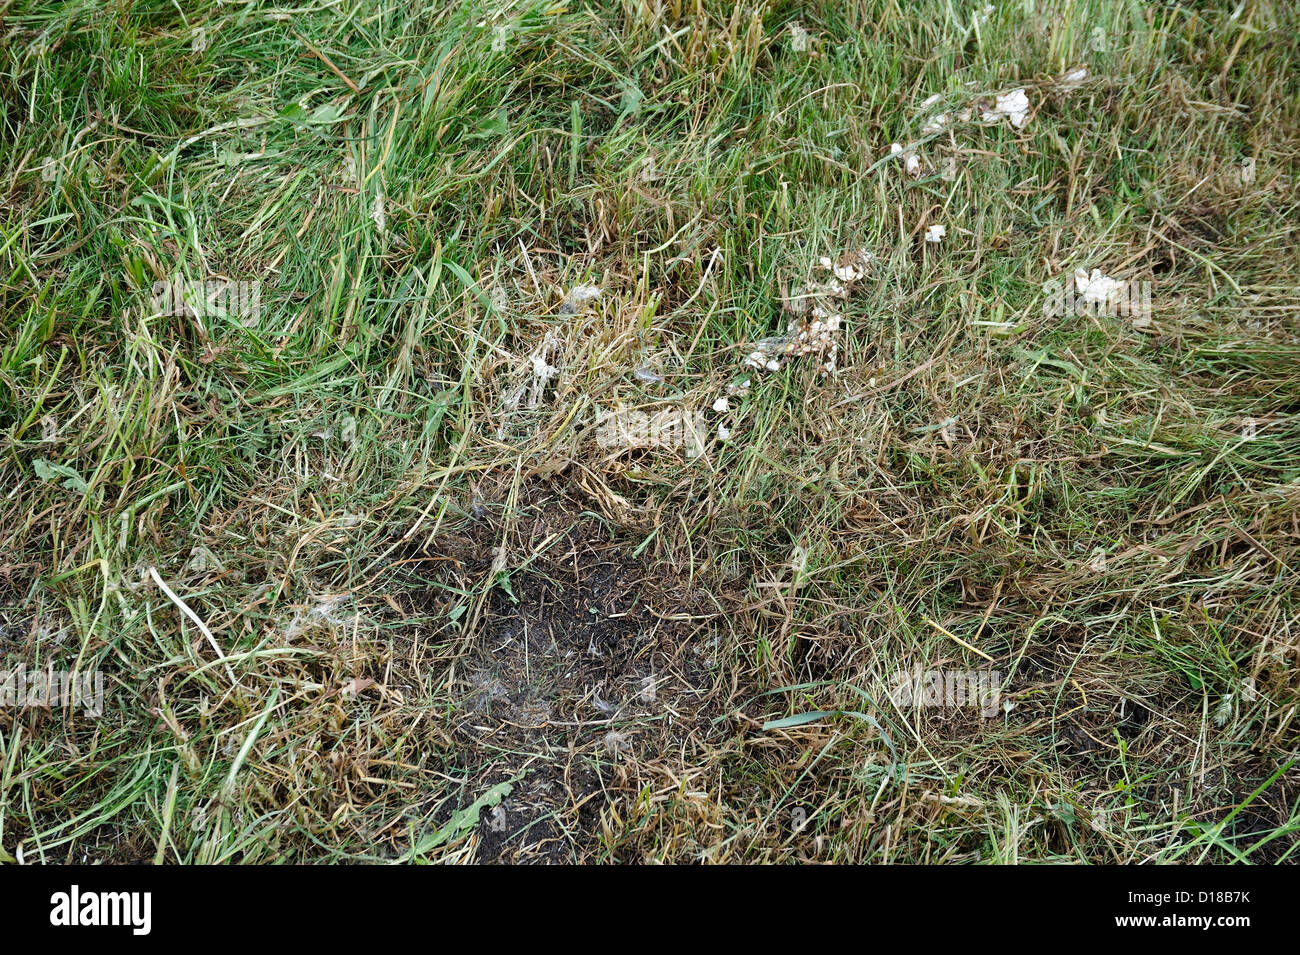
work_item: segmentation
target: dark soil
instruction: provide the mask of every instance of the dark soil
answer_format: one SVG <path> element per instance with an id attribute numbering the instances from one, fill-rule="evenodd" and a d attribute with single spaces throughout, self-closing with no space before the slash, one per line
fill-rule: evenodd
<path id="1" fill-rule="evenodd" d="M 431 554 L 463 590 L 494 578 L 466 649 L 447 668 L 457 709 L 451 716 L 451 733 L 465 778 L 463 806 L 504 781 L 513 786 L 498 806 L 482 809 L 474 858 L 480 862 L 563 862 L 602 857 L 608 849 L 602 838 L 602 816 L 619 796 L 636 797 L 633 779 L 661 754 L 677 751 L 710 723 L 701 710 L 711 695 L 713 662 L 705 622 L 719 611 L 704 605 L 680 577 L 658 574 L 632 554 L 636 541 L 621 538 L 593 515 L 580 513 L 561 501 L 522 507 L 510 528 L 480 517 L 461 536 L 440 534 L 434 543 L 460 540 L 458 554 Z M 507 541 L 506 569 L 493 575 L 494 559 L 501 539 Z M 627 799 L 615 810 L 628 812 Z"/>

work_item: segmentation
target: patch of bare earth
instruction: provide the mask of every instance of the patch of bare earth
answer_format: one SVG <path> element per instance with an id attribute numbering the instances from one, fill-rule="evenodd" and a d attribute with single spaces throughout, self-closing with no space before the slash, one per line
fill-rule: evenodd
<path id="1" fill-rule="evenodd" d="M 715 689 L 716 665 L 707 622 L 719 612 L 681 577 L 657 571 L 633 554 L 637 540 L 621 538 L 595 515 L 579 512 L 566 502 L 552 499 L 520 507 L 507 521 L 485 514 L 458 534 L 434 536 L 422 556 L 438 560 L 447 584 L 471 593 L 470 629 L 438 678 L 452 704 L 449 730 L 463 786 L 462 807 L 504 782 L 511 787 L 499 804 L 482 808 L 470 858 L 479 862 L 561 862 L 616 857 L 611 833 L 621 830 L 645 793 L 685 785 L 683 757 L 704 747 L 712 719 L 724 712 Z M 447 600 L 441 595 L 434 611 L 445 615 Z"/>

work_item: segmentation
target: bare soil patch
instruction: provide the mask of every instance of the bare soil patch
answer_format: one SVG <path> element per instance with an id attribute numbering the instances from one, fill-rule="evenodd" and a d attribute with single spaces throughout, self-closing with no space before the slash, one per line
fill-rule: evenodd
<path id="1" fill-rule="evenodd" d="M 448 693 L 455 706 L 449 724 L 458 764 L 465 773 L 465 804 L 503 782 L 512 787 L 498 805 L 482 808 L 474 859 L 481 862 L 564 862 L 602 854 L 602 823 L 609 812 L 627 813 L 641 783 L 657 762 L 691 749 L 720 712 L 714 692 L 716 663 L 707 622 L 720 612 L 681 576 L 666 574 L 633 554 L 636 543 L 565 501 L 551 499 L 522 506 L 509 525 L 481 517 L 460 534 L 434 539 L 424 556 L 440 559 L 448 583 L 468 591 L 472 582 L 493 579 L 468 646 L 447 664 Z M 502 571 L 499 547 L 504 538 L 508 554 Z"/>

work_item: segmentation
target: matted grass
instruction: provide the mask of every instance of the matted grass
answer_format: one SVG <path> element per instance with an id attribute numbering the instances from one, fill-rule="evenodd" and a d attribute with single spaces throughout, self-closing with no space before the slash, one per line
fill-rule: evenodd
<path id="1" fill-rule="evenodd" d="M 1300 806 L 1296 719 L 1300 636 L 1300 192 L 1300 19 L 1291 3 L 959 2 L 462 4 L 350 0 L 310 3 L 0 2 L 0 89 L 7 145 L 0 159 L 0 669 L 100 670 L 109 686 L 104 717 L 56 709 L 0 710 L 0 861 L 1295 862 Z M 843 302 L 835 371 L 808 354 L 767 373 L 743 366 L 755 343 L 785 333 L 820 262 L 862 248 L 875 257 Z M 1043 284 L 1081 268 L 1151 285 L 1151 317 L 1045 314 Z M 997 709 L 899 704 L 898 675 L 935 670 L 1000 674 Z M 602 413 L 702 421 L 698 445 L 627 448 L 601 439 Z M 259 282 L 259 309 L 158 309 L 155 282 Z M 1025 125 L 980 123 L 981 102 L 1023 87 L 1032 109 Z M 891 156 L 890 144 L 917 145 L 918 177 Z M 599 286 L 600 298 L 563 304 L 577 285 Z"/>

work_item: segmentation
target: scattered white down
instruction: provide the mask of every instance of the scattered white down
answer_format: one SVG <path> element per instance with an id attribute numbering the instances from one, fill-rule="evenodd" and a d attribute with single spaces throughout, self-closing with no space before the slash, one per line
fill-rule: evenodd
<path id="1" fill-rule="evenodd" d="M 582 304 L 600 297 L 602 291 L 598 286 L 590 285 L 577 285 L 569 291 L 560 307 L 561 314 L 574 314 L 578 312 Z"/>
<path id="2" fill-rule="evenodd" d="M 921 134 L 927 136 L 941 132 L 948 125 L 948 117 L 946 113 L 941 112 L 930 118 L 921 128 Z"/>
<path id="3" fill-rule="evenodd" d="M 1104 304 L 1117 300 L 1127 284 L 1123 281 L 1117 280 L 1106 275 L 1099 269 L 1093 269 L 1090 274 L 1084 268 L 1078 268 L 1074 274 L 1075 291 L 1082 295 L 1083 301 L 1088 304 Z"/>
<path id="4" fill-rule="evenodd" d="M 542 401 L 547 384 L 561 372 L 552 362 L 553 359 L 558 361 L 561 342 L 553 330 L 547 332 L 542 341 L 529 355 L 527 369 L 505 399 L 505 411 L 510 412 L 523 408 L 530 410 L 537 408 Z"/>
<path id="5" fill-rule="evenodd" d="M 1071 89 L 1076 88 L 1084 83 L 1088 77 L 1088 72 L 1087 67 L 1081 66 L 1068 71 L 1059 78 L 1058 85 L 1065 89 Z"/>
<path id="6" fill-rule="evenodd" d="M 1030 103 L 1025 90 L 1021 88 L 1004 94 L 998 94 L 995 98 L 995 104 L 992 108 L 982 107 L 982 117 L 985 123 L 997 123 L 1004 117 L 1009 119 L 1014 127 L 1018 129 L 1022 128 L 1027 121 L 1030 108 Z"/>
<path id="7" fill-rule="evenodd" d="M 919 158 L 911 148 L 906 149 L 896 142 L 890 145 L 891 156 L 901 160 L 908 175 L 914 178 L 919 176 L 921 168 Z"/>

